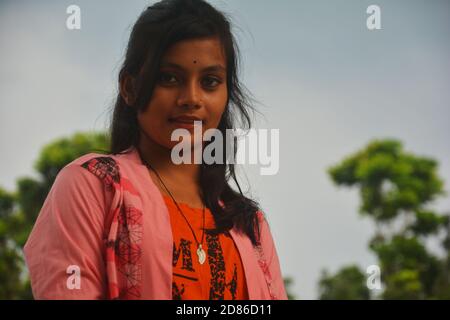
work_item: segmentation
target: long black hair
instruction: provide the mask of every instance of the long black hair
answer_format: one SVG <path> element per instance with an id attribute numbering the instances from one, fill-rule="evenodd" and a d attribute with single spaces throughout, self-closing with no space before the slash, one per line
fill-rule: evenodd
<path id="1" fill-rule="evenodd" d="M 145 111 L 151 99 L 156 82 L 158 78 L 160 62 L 164 53 L 171 45 L 183 40 L 215 36 L 220 39 L 226 56 L 228 101 L 218 127 L 224 138 L 228 129 L 234 129 L 238 121 L 242 129 L 250 129 L 251 125 L 250 111 L 254 111 L 251 101 L 253 100 L 248 92 L 238 79 L 239 51 L 230 27 L 230 23 L 224 14 L 203 0 L 163 0 L 147 8 L 139 17 L 132 30 L 123 64 L 119 73 L 119 86 L 126 76 L 135 78 L 134 96 L 133 103 L 128 106 L 119 91 L 115 104 L 110 131 L 111 141 L 111 154 L 119 154 L 133 146 L 138 148 L 140 136 L 137 113 Z M 223 160 L 223 163 L 201 164 L 200 175 L 200 185 L 205 204 L 211 211 L 214 217 L 216 229 L 212 233 L 224 233 L 234 226 L 248 236 L 254 245 L 259 244 L 259 224 L 256 213 L 259 209 L 258 204 L 253 200 L 244 196 L 236 177 L 234 164 Z M 224 155 L 230 148 L 232 141 L 225 139 Z M 229 183 L 232 178 L 239 191 L 234 190 Z M 236 155 L 236 147 L 232 151 L 234 160 Z M 219 203 L 220 199 L 223 203 L 223 208 Z"/>

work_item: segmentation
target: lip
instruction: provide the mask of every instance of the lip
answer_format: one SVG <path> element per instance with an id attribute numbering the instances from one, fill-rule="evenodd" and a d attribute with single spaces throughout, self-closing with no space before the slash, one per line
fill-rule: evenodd
<path id="1" fill-rule="evenodd" d="M 188 115 L 181 115 L 183 116 L 178 116 L 170 118 L 169 119 L 170 121 L 175 122 L 184 122 L 189 123 L 195 121 L 202 121 L 199 117 Z"/>
<path id="2" fill-rule="evenodd" d="M 203 121 L 199 117 L 193 116 L 183 115 L 185 116 L 180 116 L 169 118 L 169 122 L 173 123 L 176 127 L 190 129 L 194 128 L 194 121 L 202 121 L 203 124 Z"/>

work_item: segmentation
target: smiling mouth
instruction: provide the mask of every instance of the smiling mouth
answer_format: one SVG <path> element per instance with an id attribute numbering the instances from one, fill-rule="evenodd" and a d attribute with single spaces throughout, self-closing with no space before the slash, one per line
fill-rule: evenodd
<path id="1" fill-rule="evenodd" d="M 203 121 L 202 120 L 197 118 L 183 117 L 178 117 L 176 118 L 170 118 L 169 121 L 177 127 L 182 128 L 191 129 L 195 127 L 195 125 L 197 125 L 201 126 L 203 123 Z"/>

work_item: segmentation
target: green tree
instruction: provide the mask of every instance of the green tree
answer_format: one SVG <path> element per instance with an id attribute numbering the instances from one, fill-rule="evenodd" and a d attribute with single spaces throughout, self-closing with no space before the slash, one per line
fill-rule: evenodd
<path id="1" fill-rule="evenodd" d="M 321 278 L 319 282 L 319 299 L 324 300 L 334 300 L 338 299 L 353 300 L 368 300 L 370 297 L 370 293 L 366 285 L 366 281 L 365 274 L 361 272 L 357 266 L 348 266 L 338 271 L 337 275 L 329 275 L 326 270 L 322 271 Z"/>
<path id="2" fill-rule="evenodd" d="M 91 152 L 106 153 L 109 147 L 107 135 L 101 133 L 77 133 L 71 137 L 57 140 L 44 147 L 34 166 L 37 172 L 38 178 L 25 177 L 17 179 L 17 192 L 9 192 L 0 187 L 0 299 L 31 299 L 32 295 L 22 252 L 22 248 L 25 243 L 48 193 L 59 171 L 66 165 L 80 156 Z"/>
<path id="3" fill-rule="evenodd" d="M 404 151 L 402 145 L 398 140 L 375 140 L 362 150 L 346 158 L 340 163 L 327 170 L 334 183 L 339 186 L 358 187 L 360 191 L 361 202 L 359 214 L 372 218 L 376 226 L 376 233 L 369 243 L 369 248 L 378 257 L 384 288 L 381 298 L 388 299 L 450 299 L 450 293 L 450 230 L 450 214 L 441 214 L 428 207 L 438 197 L 445 195 L 443 188 L 444 183 L 437 173 L 437 162 L 431 158 L 417 156 Z M 426 242 L 432 238 L 441 240 L 443 254 L 438 256 L 426 247 Z M 331 286 L 340 281 L 347 281 L 350 287 L 354 286 L 351 279 L 347 279 L 339 271 L 333 278 L 335 282 Z M 333 296 L 337 298 L 346 298 L 348 294 Z M 332 292 L 338 292 L 335 288 L 328 289 Z"/>
<path id="4" fill-rule="evenodd" d="M 296 298 L 296 296 L 292 293 L 291 288 L 292 284 L 293 286 L 294 281 L 292 277 L 289 276 L 284 278 L 284 283 L 288 299 L 289 300 L 295 300 Z"/>

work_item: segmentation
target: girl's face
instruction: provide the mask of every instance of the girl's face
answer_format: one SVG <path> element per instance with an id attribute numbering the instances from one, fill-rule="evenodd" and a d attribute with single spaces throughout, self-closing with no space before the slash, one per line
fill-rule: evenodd
<path id="1" fill-rule="evenodd" d="M 208 128 L 217 128 L 227 103 L 228 96 L 226 79 L 226 60 L 220 40 L 216 38 L 201 38 L 181 41 L 170 47 L 164 55 L 161 62 L 160 71 L 151 101 L 144 112 L 138 114 L 138 122 L 144 134 L 158 144 L 170 149 L 180 141 L 171 141 L 171 133 L 178 128 L 183 128 L 188 130 L 192 136 L 194 131 L 193 121 L 197 119 L 202 122 L 202 135 Z"/>

